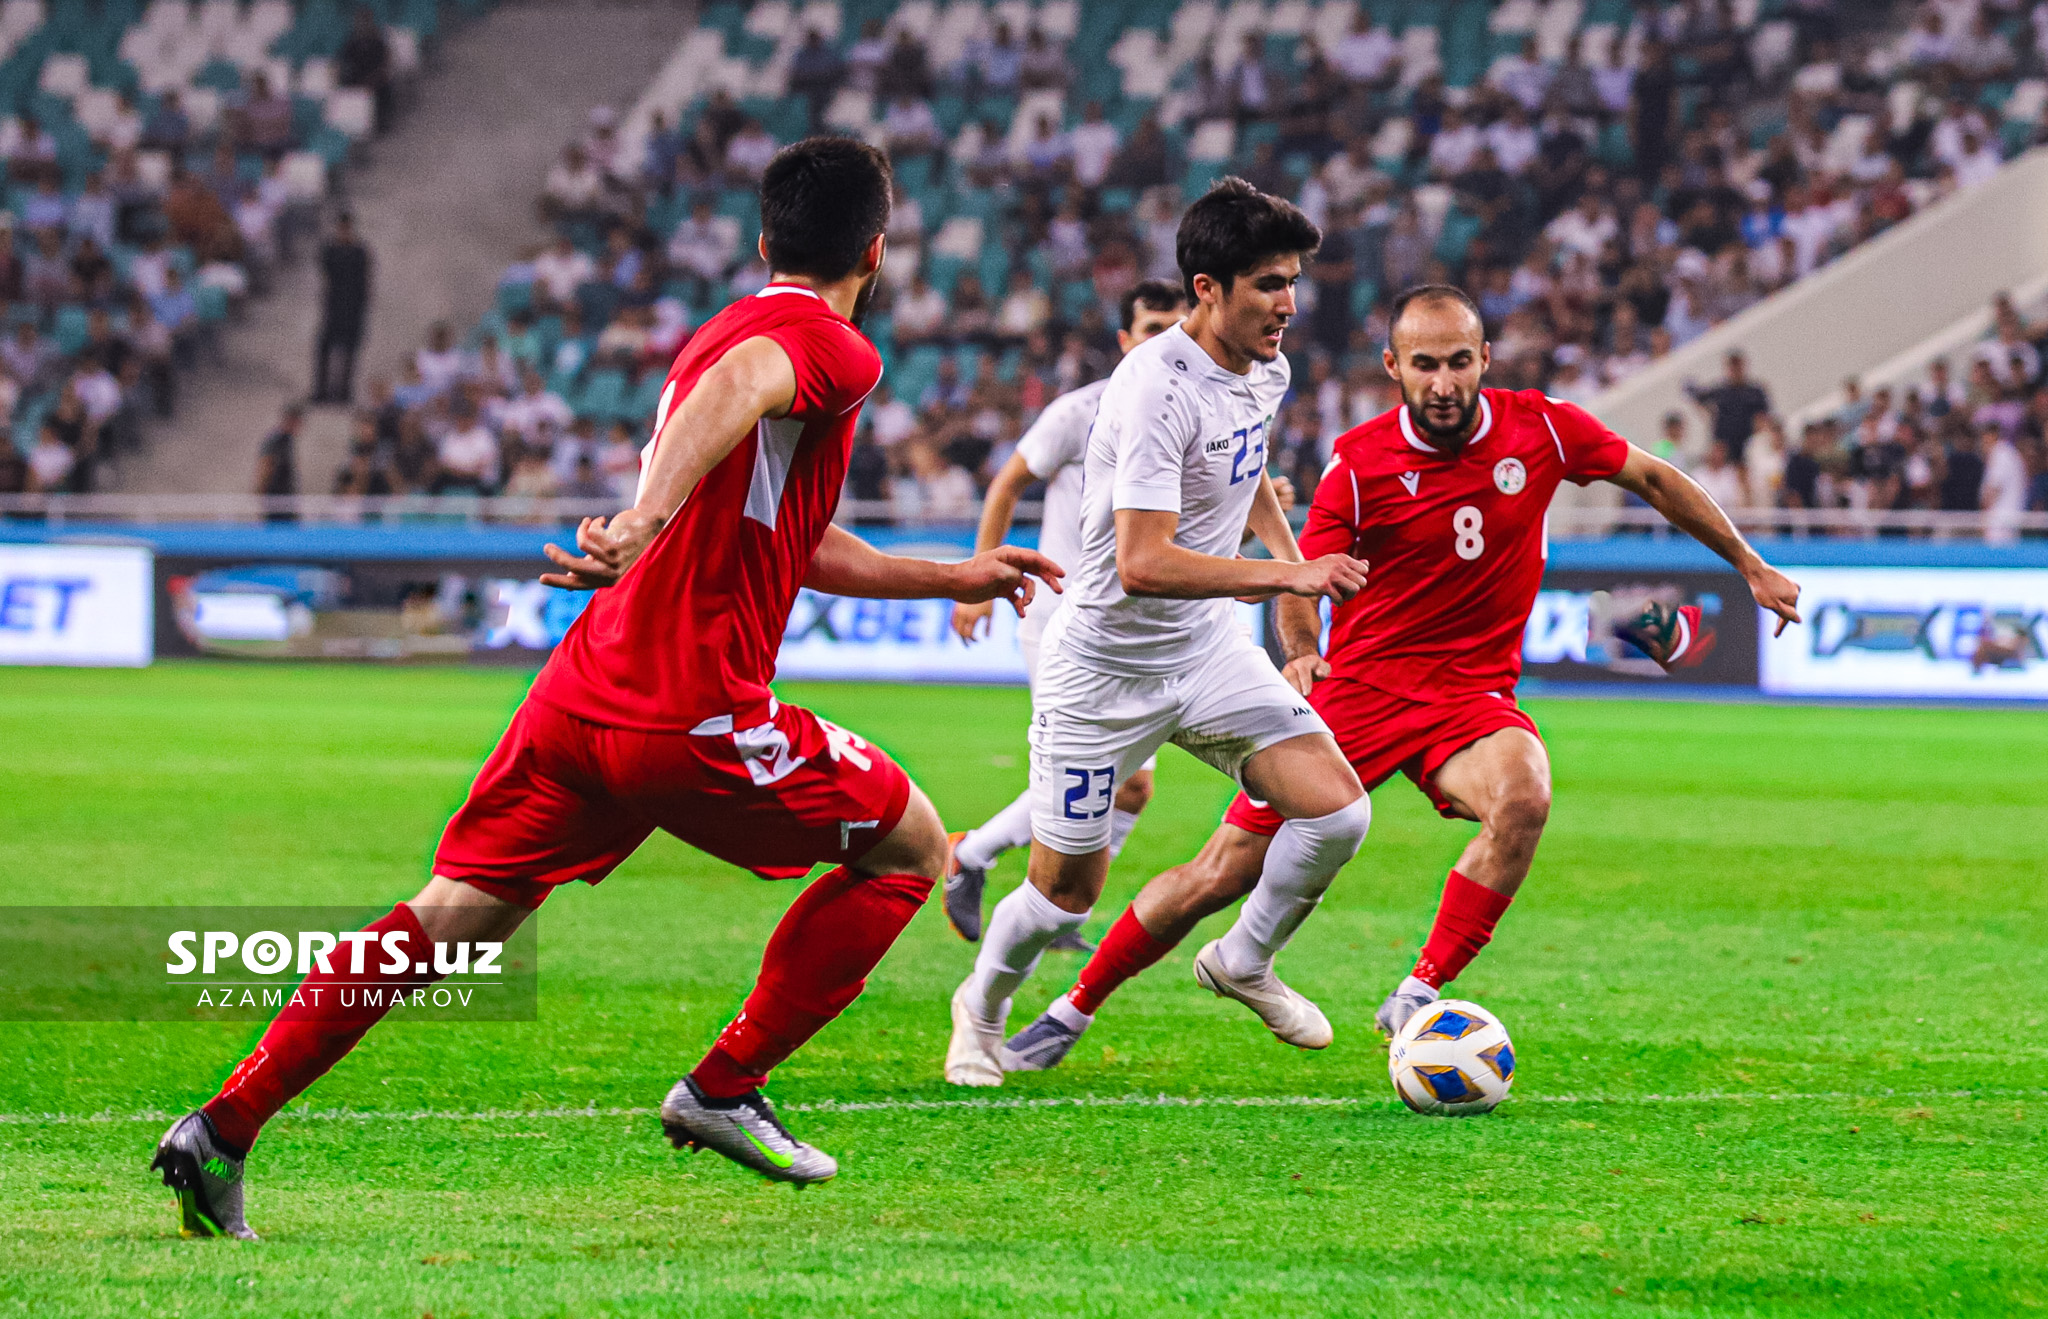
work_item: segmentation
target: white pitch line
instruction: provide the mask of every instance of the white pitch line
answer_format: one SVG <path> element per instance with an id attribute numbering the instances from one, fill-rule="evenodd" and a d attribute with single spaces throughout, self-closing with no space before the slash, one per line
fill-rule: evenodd
<path id="1" fill-rule="evenodd" d="M 1184 1096 L 1136 1095 L 927 1100 L 823 1101 L 780 1105 L 781 1111 L 792 1113 L 861 1113 L 1139 1108 L 1327 1108 L 1395 1105 L 1392 1097 L 1322 1096 Z M 1866 1100 L 1901 1101 L 2048 1098 L 2048 1088 L 1989 1088 L 1972 1090 L 1933 1090 L 1858 1092 L 1702 1092 L 1690 1094 L 1616 1096 L 1545 1094 L 1515 1096 L 1522 1103 L 1600 1106 L 1826 1102 Z M 655 1116 L 658 1108 L 585 1106 L 530 1109 L 420 1110 L 296 1110 L 279 1115 L 286 1120 L 373 1122 L 507 1122 Z M 163 1109 L 128 1113 L 0 1113 L 0 1126 L 84 1125 L 170 1121 L 175 1115 Z"/>

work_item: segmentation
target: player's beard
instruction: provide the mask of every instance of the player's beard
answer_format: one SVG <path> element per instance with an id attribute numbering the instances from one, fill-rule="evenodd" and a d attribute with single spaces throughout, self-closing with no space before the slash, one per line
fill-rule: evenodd
<path id="1" fill-rule="evenodd" d="M 1460 400 L 1455 422 L 1448 425 L 1439 425 L 1432 422 L 1426 405 L 1430 400 L 1426 395 L 1421 398 L 1407 397 L 1405 401 L 1412 422 L 1427 438 L 1446 446 L 1457 446 L 1463 443 L 1471 426 L 1478 402 L 1476 392 L 1470 400 Z"/>
<path id="2" fill-rule="evenodd" d="M 864 282 L 857 293 L 849 320 L 854 326 L 860 327 L 877 291 L 880 275 L 879 269 Z"/>

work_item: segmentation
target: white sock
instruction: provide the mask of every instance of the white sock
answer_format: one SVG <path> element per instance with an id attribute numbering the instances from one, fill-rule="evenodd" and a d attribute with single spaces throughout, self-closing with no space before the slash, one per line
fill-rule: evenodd
<path id="1" fill-rule="evenodd" d="M 993 866 L 1003 852 L 1027 845 L 1032 839 L 1030 794 L 1027 790 L 979 827 L 969 832 L 955 848 L 955 859 L 964 867 L 985 870 Z"/>
<path id="2" fill-rule="evenodd" d="M 1076 1033 L 1084 1031 L 1092 1024 L 1093 1016 L 1081 1012 L 1073 1005 L 1068 996 L 1063 994 L 1055 999 L 1045 1012 L 1060 1023 Z"/>
<path id="3" fill-rule="evenodd" d="M 1113 862 L 1123 848 L 1140 818 L 1136 813 L 1114 808 L 1111 817 L 1111 836 L 1109 844 L 1109 856 Z"/>
<path id="4" fill-rule="evenodd" d="M 1047 946 L 1063 932 L 1081 927 L 1089 918 L 1090 912 L 1074 913 L 1061 909 L 1026 881 L 994 906 L 979 949 L 967 995 L 968 1001 L 986 1021 L 1004 1017 L 1007 1000 L 1033 972 Z"/>
<path id="5" fill-rule="evenodd" d="M 1340 868 L 1353 858 L 1364 839 L 1370 822 L 1369 798 L 1363 796 L 1349 806 L 1323 817 L 1285 820 L 1268 850 L 1258 885 L 1245 902 L 1235 922 L 1219 943 L 1218 958 L 1226 973 L 1238 979 L 1269 971 L 1273 959 L 1319 902 Z"/>

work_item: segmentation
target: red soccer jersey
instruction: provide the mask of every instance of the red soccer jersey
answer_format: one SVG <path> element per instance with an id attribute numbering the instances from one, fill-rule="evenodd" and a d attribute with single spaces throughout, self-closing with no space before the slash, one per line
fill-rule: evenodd
<path id="1" fill-rule="evenodd" d="M 726 718 L 739 730 L 766 722 L 778 649 L 794 600 L 841 497 L 859 407 L 881 379 L 881 362 L 874 345 L 812 292 L 798 285 L 775 284 L 720 311 L 696 332 L 672 365 L 655 420 L 655 436 L 704 371 L 735 345 L 753 337 L 769 337 L 786 351 L 797 377 L 795 401 L 786 419 L 767 418 L 706 476 L 617 585 L 597 591 L 536 680 L 530 695 L 591 722 L 634 730 L 689 730 Z"/>
<path id="2" fill-rule="evenodd" d="M 1547 558 L 1547 509 L 1560 480 L 1584 484 L 1616 474 L 1627 460 L 1628 444 L 1579 407 L 1533 391 L 1481 390 L 1479 427 L 1458 456 L 1446 458 L 1415 433 L 1404 405 L 1340 436 L 1332 463 L 1318 485 L 1300 545 L 1308 559 L 1342 551 L 1370 561 L 1367 588 L 1335 611 L 1327 653 L 1335 673 L 1409 700 L 1428 701 L 1513 688 L 1521 672 L 1521 641 Z"/>

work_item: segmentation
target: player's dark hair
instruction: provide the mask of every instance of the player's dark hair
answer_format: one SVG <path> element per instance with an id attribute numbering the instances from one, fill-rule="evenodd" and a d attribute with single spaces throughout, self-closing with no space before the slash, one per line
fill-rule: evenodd
<path id="1" fill-rule="evenodd" d="M 1403 290 L 1391 301 L 1388 322 L 1388 338 L 1390 346 L 1395 329 L 1407 309 L 1415 303 L 1454 303 L 1467 309 L 1481 325 L 1484 334 L 1484 318 L 1477 303 L 1461 288 L 1448 284 L 1422 284 Z"/>
<path id="2" fill-rule="evenodd" d="M 1184 213 L 1177 231 L 1176 257 L 1183 276 L 1186 301 L 1195 303 L 1194 278 L 1200 274 L 1207 274 L 1228 290 L 1237 278 L 1276 256 L 1299 254 L 1305 257 L 1320 248 L 1322 231 L 1292 202 L 1262 192 L 1240 177 L 1228 176 L 1218 181 Z"/>
<path id="3" fill-rule="evenodd" d="M 892 179 L 887 157 L 867 143 L 848 137 L 812 137 L 780 149 L 769 162 L 761 183 L 762 230 L 770 268 L 775 274 L 802 275 L 829 283 L 853 273 L 868 245 L 886 229 L 891 209 Z"/>
<path id="4" fill-rule="evenodd" d="M 1120 300 L 1120 326 L 1127 333 L 1133 328 L 1138 306 L 1157 312 L 1171 312 L 1184 305 L 1187 300 L 1181 287 L 1171 281 L 1160 279 L 1146 279 L 1127 291 Z"/>

